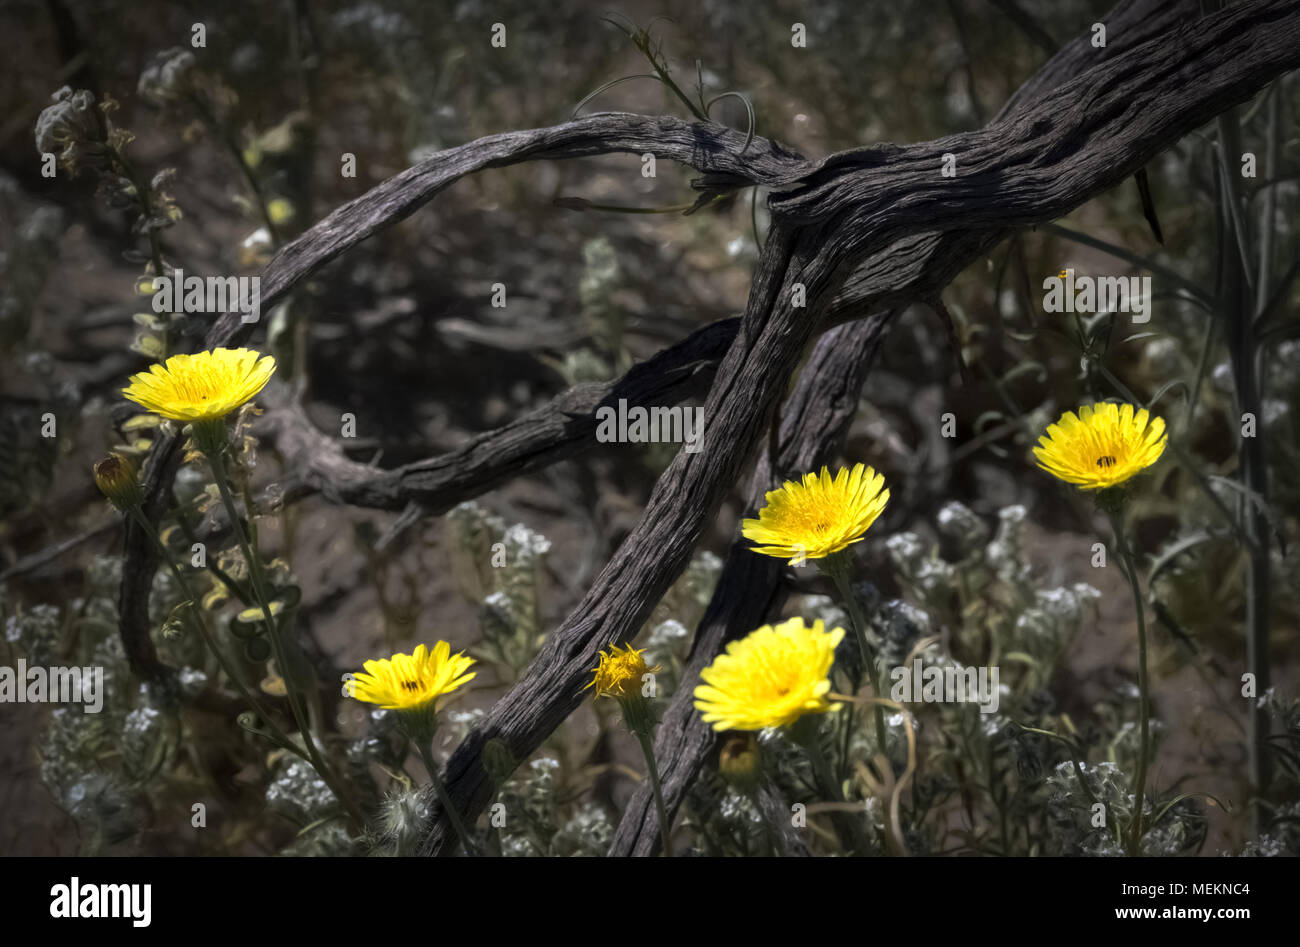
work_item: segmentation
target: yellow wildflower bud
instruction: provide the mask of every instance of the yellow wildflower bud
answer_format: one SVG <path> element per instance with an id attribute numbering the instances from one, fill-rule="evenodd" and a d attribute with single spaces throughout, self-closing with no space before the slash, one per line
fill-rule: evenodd
<path id="1" fill-rule="evenodd" d="M 138 507 L 142 501 L 143 496 L 134 464 L 125 456 L 114 452 L 94 465 L 93 474 L 96 485 L 105 496 L 120 510 L 124 511 Z"/>

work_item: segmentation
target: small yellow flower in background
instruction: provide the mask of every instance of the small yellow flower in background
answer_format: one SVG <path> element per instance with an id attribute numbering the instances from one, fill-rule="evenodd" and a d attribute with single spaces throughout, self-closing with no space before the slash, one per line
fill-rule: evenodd
<path id="1" fill-rule="evenodd" d="M 593 679 L 584 689 L 595 687 L 595 697 L 613 697 L 620 706 L 624 723 L 637 738 L 647 765 L 648 775 L 660 820 L 660 827 L 665 856 L 672 856 L 671 821 L 664 803 L 662 787 L 654 754 L 653 733 L 656 723 L 654 711 L 649 698 L 655 696 L 652 686 L 650 694 L 644 692 L 643 677 L 659 670 L 659 666 L 648 667 L 643 657 L 644 649 L 612 645 L 608 653 L 601 651 Z"/>
<path id="2" fill-rule="evenodd" d="M 132 376 L 130 384 L 121 391 L 126 398 L 163 417 L 184 423 L 209 422 L 222 419 L 259 393 L 268 382 L 276 367 L 274 358 L 249 349 L 218 348 L 190 355 L 180 354 L 169 357 L 163 365 L 151 365 L 149 370 Z"/>
<path id="3" fill-rule="evenodd" d="M 754 552 L 791 560 L 824 558 L 858 542 L 884 509 L 890 494 L 884 487 L 884 478 L 872 468 L 859 463 L 850 469 L 841 468 L 832 480 L 828 468 L 823 467 L 820 473 L 805 473 L 801 483 L 787 482 L 780 489 L 768 492 L 758 518 L 742 520 L 742 535 L 759 545 Z"/>
<path id="4" fill-rule="evenodd" d="M 1156 462 L 1164 451 L 1167 440 L 1164 420 L 1158 417 L 1151 418 L 1147 409 L 1137 409 L 1131 404 L 1098 403 L 1080 408 L 1078 414 L 1067 411 L 1056 424 L 1048 426 L 1046 435 L 1039 438 L 1040 446 L 1032 449 L 1040 467 L 1062 480 L 1076 485 L 1082 490 L 1101 490 L 1121 484 Z"/>
<path id="5" fill-rule="evenodd" d="M 630 647 L 623 649 L 614 644 L 608 653 L 601 651 L 593 679 L 584 689 L 595 687 L 597 697 L 627 698 L 641 696 L 644 674 L 660 671 L 660 666 L 648 667 L 643 657 L 645 649 L 636 650 Z"/>
<path id="6" fill-rule="evenodd" d="M 743 639 L 731 643 L 700 676 L 705 683 L 694 689 L 695 707 L 702 713 L 702 719 L 716 730 L 754 730 L 791 725 L 804 715 L 825 713 L 840 708 L 826 699 L 831 686 L 829 675 L 836 647 L 846 634 L 842 627 L 826 632 L 820 619 L 810 627 L 797 617 L 775 626 L 764 625 Z"/>
<path id="7" fill-rule="evenodd" d="M 267 211 L 272 223 L 279 225 L 292 220 L 296 212 L 293 204 L 289 200 L 278 197 L 273 199 L 267 204 Z"/>
<path id="8" fill-rule="evenodd" d="M 365 670 L 356 674 L 349 682 L 347 688 L 349 695 L 358 700 L 379 705 L 383 708 L 400 711 L 421 711 L 436 708 L 440 699 L 475 677 L 476 673 L 468 670 L 475 660 L 460 653 L 451 656 L 449 643 L 440 640 L 431 651 L 423 644 L 418 645 L 413 654 L 397 653 L 391 659 L 369 660 L 364 663 Z"/>

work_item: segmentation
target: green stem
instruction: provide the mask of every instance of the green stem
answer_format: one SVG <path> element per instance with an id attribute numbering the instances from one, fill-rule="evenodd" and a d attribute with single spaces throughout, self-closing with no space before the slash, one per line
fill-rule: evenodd
<path id="1" fill-rule="evenodd" d="M 146 221 L 153 216 L 150 185 L 139 174 L 132 163 L 121 152 L 113 152 L 125 175 L 131 182 L 136 191 L 137 201 Z M 150 227 L 148 231 L 152 262 L 155 270 L 154 277 L 161 277 L 165 275 L 163 268 L 161 244 L 157 229 Z"/>
<path id="2" fill-rule="evenodd" d="M 128 513 L 145 534 L 151 538 L 159 550 L 163 560 L 169 567 L 181 590 L 197 614 L 197 623 L 204 643 L 216 658 L 223 671 L 233 682 L 254 710 L 286 748 L 290 749 L 300 756 L 304 756 L 268 713 L 264 710 L 243 679 L 219 648 L 214 634 L 208 626 L 206 614 L 200 605 L 187 579 L 157 532 L 138 507 L 128 510 Z"/>
<path id="3" fill-rule="evenodd" d="M 215 112 L 200 95 L 191 95 L 190 100 L 204 122 L 208 124 L 217 135 L 233 158 L 253 194 L 254 198 L 270 237 L 273 249 L 278 249 L 281 244 L 277 228 L 272 220 L 267 201 L 255 174 L 245 159 L 243 151 L 227 126 L 219 120 Z"/>
<path id="4" fill-rule="evenodd" d="M 821 792 L 835 802 L 842 803 L 846 801 L 839 783 L 835 778 L 821 745 L 816 715 L 806 714 L 794 723 L 790 735 L 804 750 L 811 765 L 815 781 Z M 865 855 L 871 847 L 864 829 L 856 817 L 846 811 L 834 814 L 833 820 L 839 829 L 842 842 L 846 843 L 848 848 Z"/>
<path id="5" fill-rule="evenodd" d="M 153 216 L 150 183 L 142 179 L 132 163 L 119 151 L 114 154 L 124 174 L 132 183 L 143 220 L 149 225 Z M 147 236 L 150 246 L 150 254 L 154 272 L 152 276 L 156 279 L 164 276 L 161 241 L 158 229 L 152 226 L 147 226 Z M 174 314 L 169 314 L 164 327 L 162 343 L 164 357 L 170 353 Z"/>
<path id="6" fill-rule="evenodd" d="M 205 558 L 205 568 L 225 587 L 232 597 L 246 607 L 250 604 L 246 592 L 214 561 Z M 198 543 L 199 540 L 190 523 L 184 515 L 185 511 L 173 496 L 173 508 L 178 526 L 183 532 L 187 540 L 192 544 Z"/>
<path id="7" fill-rule="evenodd" d="M 1138 636 L 1138 648 L 1140 746 L 1135 794 L 1135 809 L 1131 825 L 1128 852 L 1130 856 L 1138 855 L 1142 832 L 1145 787 L 1149 760 L 1149 730 L 1148 721 L 1149 687 L 1147 664 L 1147 644 L 1143 604 L 1134 559 L 1124 536 L 1120 515 L 1113 512 L 1107 512 L 1133 594 L 1137 618 Z"/>
<path id="8" fill-rule="evenodd" d="M 470 835 L 440 777 L 438 767 L 432 755 L 431 745 L 427 745 L 423 740 L 415 739 L 414 742 L 429 775 L 430 782 L 462 845 L 469 856 L 478 856 L 479 852 L 473 842 Z"/>
<path id="9" fill-rule="evenodd" d="M 847 570 L 833 566 L 830 574 L 849 612 L 864 666 L 875 697 L 882 697 L 875 659 L 866 637 L 866 622 L 855 596 L 852 591 Z M 873 705 L 876 739 L 879 751 L 887 756 L 886 730 L 882 705 L 877 703 Z"/>
<path id="10" fill-rule="evenodd" d="M 223 502 L 249 570 L 252 589 L 262 612 L 277 666 L 286 684 L 286 692 L 293 715 L 301 733 L 312 765 L 346 809 L 356 829 L 364 825 L 364 819 L 349 795 L 344 792 L 316 745 L 311 730 L 309 718 L 294 679 L 295 675 L 286 660 L 279 634 L 262 581 L 260 562 L 248 540 L 230 489 L 221 449 L 204 450 Z"/>
<path id="11" fill-rule="evenodd" d="M 856 704 L 850 703 L 844 708 L 844 723 L 842 740 L 841 761 L 842 772 L 846 777 L 851 771 L 851 741 L 854 728 Z M 860 678 L 849 677 L 850 693 L 856 694 L 860 686 Z"/>
<path id="12" fill-rule="evenodd" d="M 665 857 L 673 857 L 673 850 L 671 840 L 671 826 L 663 796 L 661 783 L 654 754 L 653 745 L 649 734 L 637 731 L 636 735 L 647 764 L 648 773 L 658 814 Z"/>

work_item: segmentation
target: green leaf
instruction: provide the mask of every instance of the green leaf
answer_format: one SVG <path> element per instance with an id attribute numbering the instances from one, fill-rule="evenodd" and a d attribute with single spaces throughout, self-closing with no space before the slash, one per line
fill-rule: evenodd
<path id="1" fill-rule="evenodd" d="M 1207 530 L 1179 538 L 1164 547 L 1158 554 L 1149 572 L 1148 585 L 1153 585 L 1160 574 L 1173 565 L 1176 559 L 1180 556 L 1203 544 L 1219 537 Z"/>
<path id="2" fill-rule="evenodd" d="M 1213 482 L 1219 483 L 1247 498 L 1263 515 L 1277 538 L 1279 546 L 1283 556 L 1287 556 L 1287 542 L 1282 523 L 1280 518 L 1267 499 L 1257 492 L 1234 480 L 1216 475 L 1207 475 L 1208 479 Z"/>

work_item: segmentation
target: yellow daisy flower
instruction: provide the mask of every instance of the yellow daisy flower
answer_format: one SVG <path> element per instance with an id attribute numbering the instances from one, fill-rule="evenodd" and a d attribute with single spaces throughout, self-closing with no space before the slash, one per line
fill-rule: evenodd
<path id="1" fill-rule="evenodd" d="M 643 656 L 645 649 L 636 650 L 630 647 L 623 649 L 613 644 L 608 654 L 604 651 L 599 652 L 599 665 L 594 669 L 594 678 L 584 689 L 596 687 L 596 698 L 603 697 L 623 698 L 641 696 L 643 675 L 653 673 L 661 669 L 657 664 L 654 668 L 647 667 Z"/>
<path id="2" fill-rule="evenodd" d="M 267 211 L 272 223 L 279 225 L 291 220 L 295 215 L 295 209 L 291 202 L 283 198 L 274 198 L 267 204 Z"/>
<path id="3" fill-rule="evenodd" d="M 858 542 L 884 509 L 890 494 L 884 487 L 884 478 L 872 468 L 859 463 L 850 469 L 841 468 L 832 480 L 827 466 L 817 473 L 804 474 L 801 483 L 787 482 L 779 489 L 767 493 L 757 519 L 745 519 L 742 523 L 742 536 L 760 544 L 754 551 L 767 555 L 791 560 L 824 558 Z"/>
<path id="4" fill-rule="evenodd" d="M 1082 490 L 1101 490 L 1121 484 L 1157 461 L 1164 451 L 1167 440 L 1164 420 L 1159 417 L 1151 418 L 1147 409 L 1137 409 L 1131 404 L 1099 403 L 1079 408 L 1078 416 L 1068 410 L 1056 424 L 1048 426 L 1046 435 L 1039 438 L 1040 446 L 1032 449 L 1040 467 L 1062 480 L 1077 485 Z"/>
<path id="5" fill-rule="evenodd" d="M 475 660 L 460 653 L 452 656 L 447 641 L 439 641 L 431 651 L 423 644 L 418 645 L 412 655 L 397 653 L 391 659 L 369 660 L 364 663 L 365 671 L 357 673 L 348 683 L 348 694 L 358 700 L 376 704 L 386 709 L 410 712 L 436 708 L 440 699 L 475 677 L 477 672 L 466 673 Z"/>
<path id="6" fill-rule="evenodd" d="M 809 627 L 797 616 L 776 626 L 764 625 L 739 641 L 733 641 L 700 676 L 705 683 L 694 689 L 695 705 L 705 723 L 712 723 L 715 730 L 752 730 L 788 726 L 806 714 L 829 712 L 840 708 L 826 699 L 831 686 L 829 675 L 836 647 L 846 634 L 842 627 L 826 632 L 820 619 Z"/>
<path id="7" fill-rule="evenodd" d="M 122 392 L 126 398 L 163 417 L 185 423 L 204 423 L 222 419 L 258 394 L 268 382 L 276 367 L 274 358 L 249 349 L 217 349 L 192 354 L 178 354 L 168 358 L 163 365 L 151 365 L 148 371 L 135 374 Z"/>

